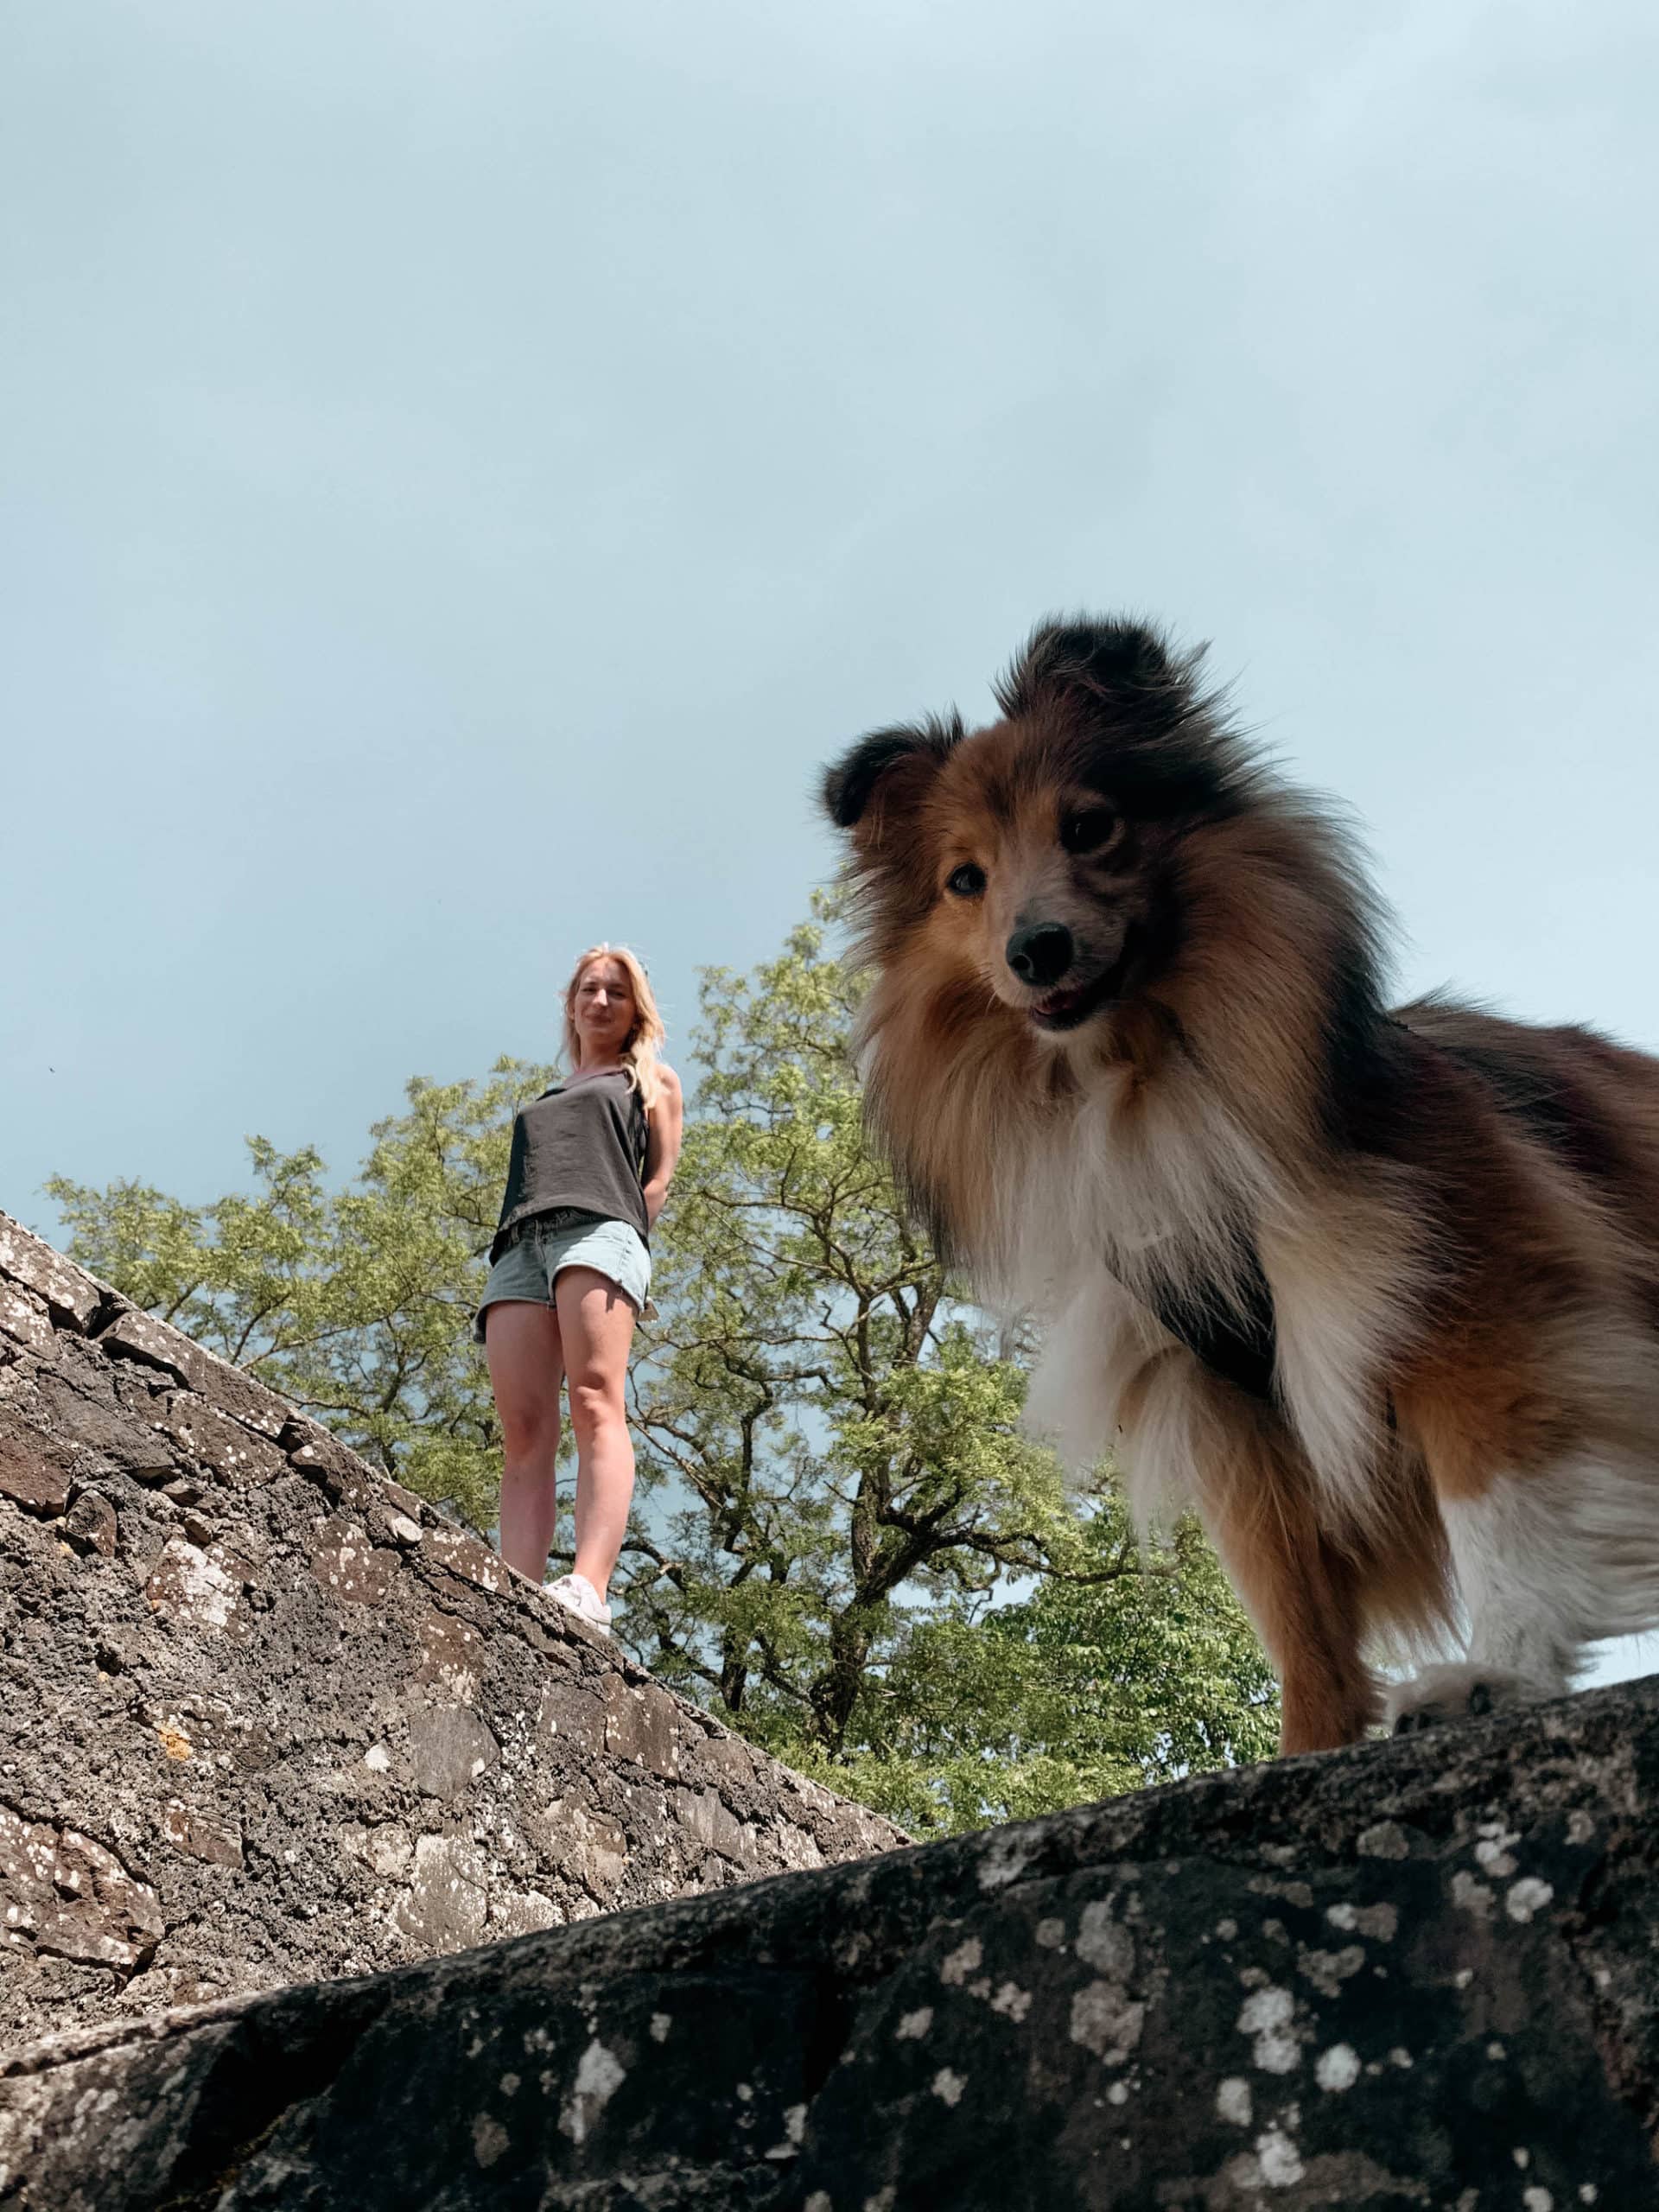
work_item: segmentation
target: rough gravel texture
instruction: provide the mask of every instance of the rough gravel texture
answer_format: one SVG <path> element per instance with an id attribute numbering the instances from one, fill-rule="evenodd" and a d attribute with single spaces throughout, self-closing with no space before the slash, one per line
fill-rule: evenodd
<path id="1" fill-rule="evenodd" d="M 638 1904 L 884 1850 L 905 1840 L 890 1825 L 790 1774 L 675 1696 L 431 1508 L 381 1477 L 255 1382 L 120 1298 L 0 1214 L 0 2046 L 99 2020 L 290 1983 L 367 1972 Z"/>
<path id="2" fill-rule="evenodd" d="M 1649 2212 L 1659 2201 L 1654 2143 L 1659 2116 L 1659 1681 L 1385 1744 L 1183 1784 L 966 1840 L 606 1918 L 362 1980 L 334 1982 L 60 2041 L 0 2067 L 0 2204 L 78 2212 L 111 2206 L 221 2212 L 671 2212 L 691 2207 L 810 2211 L 1234 2212 L 1234 2208 L 1366 2208 L 1366 2212 Z"/>

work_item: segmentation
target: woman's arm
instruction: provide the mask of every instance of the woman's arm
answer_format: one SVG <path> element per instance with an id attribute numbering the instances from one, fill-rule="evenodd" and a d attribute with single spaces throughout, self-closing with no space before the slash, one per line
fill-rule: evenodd
<path id="1" fill-rule="evenodd" d="M 658 1067 L 659 1090 L 649 1116 L 648 1139 L 643 1192 L 649 1224 L 654 1226 L 661 1211 L 681 1151 L 683 1109 L 682 1088 L 677 1074 L 664 1065 Z"/>

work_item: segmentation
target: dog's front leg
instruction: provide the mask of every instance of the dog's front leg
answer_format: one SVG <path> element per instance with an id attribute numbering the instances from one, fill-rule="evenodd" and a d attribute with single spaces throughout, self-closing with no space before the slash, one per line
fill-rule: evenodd
<path id="1" fill-rule="evenodd" d="M 1358 1740 L 1381 1713 L 1380 1686 L 1360 1656 L 1360 1571 L 1327 1537 L 1315 1510 L 1313 1477 L 1295 1440 L 1275 1409 L 1204 1368 L 1190 1352 L 1166 1343 L 1117 1389 L 1119 1453 L 1140 1510 L 1147 1519 L 1173 1501 L 1194 1502 L 1281 1683 L 1281 1751 L 1290 1753 L 1329 1749 Z"/>
<path id="2" fill-rule="evenodd" d="M 1204 1516 L 1226 1568 L 1281 1680 L 1281 1751 L 1288 1754 L 1331 1749 L 1359 1740 L 1381 1714 L 1380 1686 L 1361 1657 L 1361 1617 L 1357 1567 L 1322 1533 L 1309 1496 L 1310 1484 L 1287 1440 L 1274 1435 L 1275 1422 L 1251 1410 L 1240 1414 L 1224 1478 L 1206 1490 Z"/>

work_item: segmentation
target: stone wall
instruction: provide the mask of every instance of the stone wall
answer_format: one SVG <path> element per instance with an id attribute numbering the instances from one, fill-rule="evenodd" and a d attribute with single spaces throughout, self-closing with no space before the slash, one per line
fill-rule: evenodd
<path id="1" fill-rule="evenodd" d="M 167 2212 L 1650 2212 L 1659 2202 L 1659 1681 L 1355 1750 L 1207 1777 L 1027 1824 L 531 1936 L 452 1959 L 76 2037 L 0 2063 L 0 2205 Z"/>
<path id="2" fill-rule="evenodd" d="M 887 1849 L 904 1840 L 890 1825 L 795 1777 L 672 1694 L 432 1508 L 381 1477 L 255 1382 L 138 1310 L 0 1214 L 0 2042 L 13 2043 L 68 2025 L 321 1977 L 358 1974 L 612 1910 Z"/>

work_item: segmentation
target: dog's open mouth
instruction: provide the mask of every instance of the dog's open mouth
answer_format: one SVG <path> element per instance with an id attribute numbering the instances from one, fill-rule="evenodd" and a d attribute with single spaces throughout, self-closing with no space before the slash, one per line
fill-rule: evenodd
<path id="1" fill-rule="evenodd" d="M 1048 992 L 1028 1006 L 1029 1016 L 1038 1027 L 1058 1033 L 1077 1027 L 1101 1008 L 1112 995 L 1121 963 L 1114 963 L 1088 982 Z"/>

